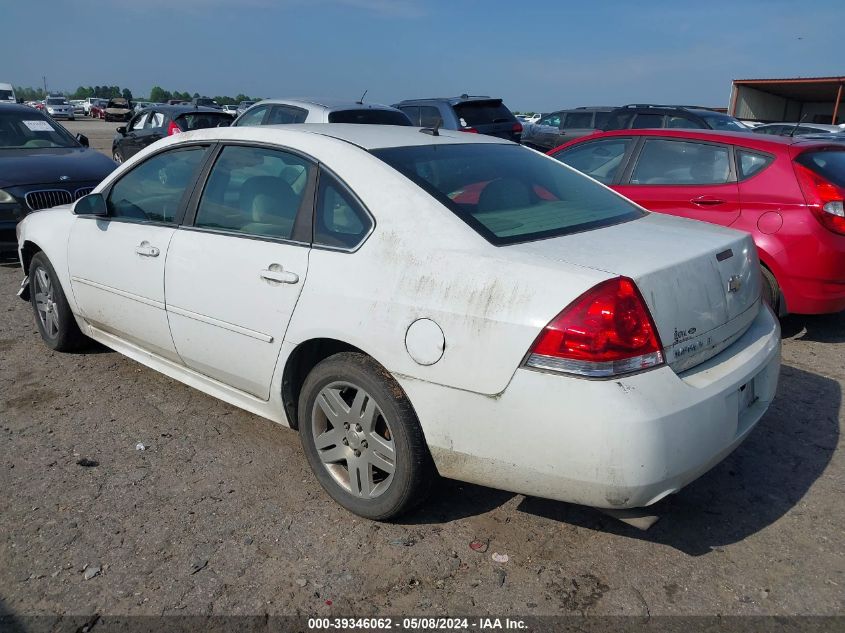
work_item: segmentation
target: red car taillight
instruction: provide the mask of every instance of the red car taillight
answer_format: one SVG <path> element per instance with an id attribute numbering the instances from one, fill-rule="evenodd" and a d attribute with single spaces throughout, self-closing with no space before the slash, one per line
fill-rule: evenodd
<path id="1" fill-rule="evenodd" d="M 516 122 L 512 127 L 512 132 L 515 133 L 522 133 L 523 131 L 523 125 L 518 122 Z"/>
<path id="2" fill-rule="evenodd" d="M 458 130 L 460 131 L 470 133 L 476 133 L 477 135 L 478 131 L 475 128 L 471 127 L 462 127 Z"/>
<path id="3" fill-rule="evenodd" d="M 168 128 L 167 133 L 168 136 L 181 133 L 182 131 L 179 127 L 175 122 L 171 121 L 169 124 Z"/>
<path id="4" fill-rule="evenodd" d="M 653 320 L 638 289 L 630 278 L 619 277 L 601 283 L 579 297 L 552 320 L 543 330 L 531 349 L 525 364 L 530 367 L 583 376 L 606 378 L 663 365 L 664 359 L 661 343 Z"/>
<path id="5" fill-rule="evenodd" d="M 794 166 L 799 184 L 808 206 L 816 218 L 825 228 L 840 234 L 845 234 L 845 190 L 828 181 L 810 169 L 796 162 Z"/>

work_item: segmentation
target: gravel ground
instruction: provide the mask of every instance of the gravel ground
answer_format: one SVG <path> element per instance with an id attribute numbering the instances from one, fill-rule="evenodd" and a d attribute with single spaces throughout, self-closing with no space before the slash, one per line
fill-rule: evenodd
<path id="1" fill-rule="evenodd" d="M 396 524 L 378 524 L 354 517 L 334 504 L 311 476 L 296 433 L 208 397 L 99 346 L 74 355 L 51 353 L 40 343 L 29 305 L 13 297 L 22 273 L 12 262 L 0 268 L 0 614 L 316 614 L 320 615 L 487 614 L 845 614 L 845 473 L 841 437 L 845 347 L 845 315 L 788 319 L 784 324 L 784 364 L 777 400 L 750 438 L 720 466 L 656 508 L 662 519 L 649 531 L 641 532 L 592 509 L 521 496 L 451 481 L 439 482 L 427 506 Z M 475 538 L 490 544 L 484 553 L 469 548 Z M 508 555 L 508 562 L 494 562 L 493 553 Z"/>

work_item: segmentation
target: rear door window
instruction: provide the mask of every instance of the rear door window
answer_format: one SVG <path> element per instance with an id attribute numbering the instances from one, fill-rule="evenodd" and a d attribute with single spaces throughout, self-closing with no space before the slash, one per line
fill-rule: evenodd
<path id="1" fill-rule="evenodd" d="M 399 109 L 408 116 L 411 121 L 413 126 L 421 127 L 420 120 L 420 106 L 401 106 Z"/>
<path id="2" fill-rule="evenodd" d="M 176 120 L 178 125 L 183 131 L 187 131 L 211 128 L 230 125 L 231 121 L 231 116 L 221 112 L 217 113 L 209 112 L 193 112 L 181 115 Z"/>
<path id="3" fill-rule="evenodd" d="M 631 185 L 689 185 L 696 184 L 703 185 L 726 184 L 730 179 L 730 153 L 728 147 L 719 145 L 667 139 L 648 139 L 644 143 L 631 178 Z"/>
<path id="4" fill-rule="evenodd" d="M 442 126 L 443 122 L 441 114 L 438 108 L 433 106 L 420 106 L 419 110 L 420 120 L 420 126 L 432 128 L 438 126 Z"/>
<path id="5" fill-rule="evenodd" d="M 610 184 L 614 182 L 624 161 L 626 153 L 633 140 L 629 138 L 611 138 L 582 143 L 566 149 L 553 155 L 558 160 L 588 175 L 605 184 Z"/>
<path id="6" fill-rule="evenodd" d="M 311 164 L 301 157 L 282 151 L 240 146 L 229 146 L 224 148 L 213 166 L 198 206 L 195 227 L 229 231 L 251 235 L 287 239 L 292 235 L 297 215 L 305 194 L 307 178 Z"/>
<path id="7" fill-rule="evenodd" d="M 271 107 L 270 112 L 264 124 L 268 125 L 279 124 L 295 124 L 304 123 L 308 115 L 307 111 L 303 109 L 285 105 L 277 105 Z"/>
<path id="8" fill-rule="evenodd" d="M 491 124 L 511 122 L 515 121 L 515 117 L 505 105 L 499 100 L 492 100 L 488 101 L 471 101 L 455 104 L 454 109 L 459 119 L 463 119 L 462 125 L 472 127 Z"/>
<path id="9" fill-rule="evenodd" d="M 663 127 L 663 115 L 653 114 L 637 114 L 631 127 L 637 129 L 659 128 Z"/>
<path id="10" fill-rule="evenodd" d="M 681 116 L 669 116 L 667 122 L 666 128 L 683 129 L 706 129 L 706 126 L 689 118 Z"/>
<path id="11" fill-rule="evenodd" d="M 328 117 L 329 123 L 341 123 L 364 124 L 406 126 L 411 126 L 411 122 L 407 116 L 402 111 L 374 109 L 360 109 L 341 110 L 330 112 Z"/>
<path id="12" fill-rule="evenodd" d="M 571 112 L 566 114 L 566 117 L 564 123 L 564 129 L 588 129 L 592 127 L 592 121 L 593 115 L 589 112 Z"/>
<path id="13" fill-rule="evenodd" d="M 242 115 L 235 124 L 237 126 L 252 126 L 261 125 L 262 122 L 269 108 L 268 104 L 261 106 L 256 106 L 251 108 Z"/>

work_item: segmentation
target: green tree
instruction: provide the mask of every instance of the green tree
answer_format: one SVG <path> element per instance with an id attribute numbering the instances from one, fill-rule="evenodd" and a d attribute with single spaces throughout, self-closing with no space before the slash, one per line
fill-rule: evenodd
<path id="1" fill-rule="evenodd" d="M 150 93 L 150 99 L 152 102 L 161 103 L 166 101 L 172 98 L 172 93 L 163 89 L 159 86 L 154 86 Z"/>
<path id="2" fill-rule="evenodd" d="M 131 101 L 133 98 L 132 92 L 127 88 L 122 89 L 122 97 L 128 101 Z"/>

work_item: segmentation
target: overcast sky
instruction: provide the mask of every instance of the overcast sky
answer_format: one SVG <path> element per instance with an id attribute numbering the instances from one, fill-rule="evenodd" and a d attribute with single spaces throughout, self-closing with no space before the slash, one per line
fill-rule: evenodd
<path id="1" fill-rule="evenodd" d="M 368 88 L 367 101 L 390 103 L 406 98 L 476 94 L 500 95 L 513 110 L 548 110 L 585 105 L 614 105 L 635 102 L 664 102 L 727 106 L 732 78 L 748 78 L 845 75 L 841 0 L 790 2 L 780 0 L 671 2 L 546 0 L 542 2 L 479 0 L 0 0 L 3 28 L 0 44 L 0 82 L 37 87 L 46 74 L 49 90 L 74 91 L 78 85 L 118 85 L 145 97 L 153 85 L 205 95 L 318 96 L 356 99 Z"/>

